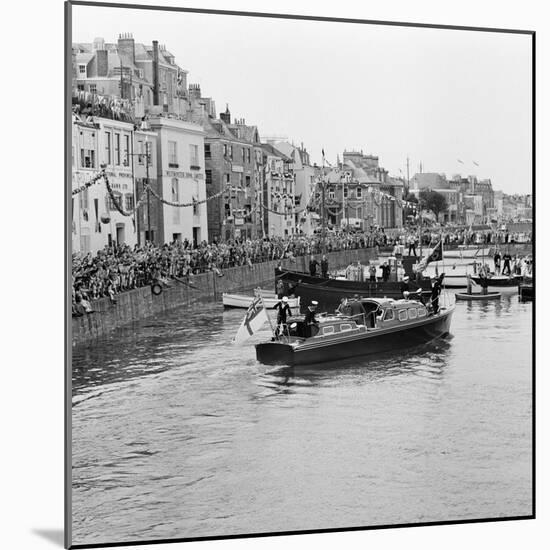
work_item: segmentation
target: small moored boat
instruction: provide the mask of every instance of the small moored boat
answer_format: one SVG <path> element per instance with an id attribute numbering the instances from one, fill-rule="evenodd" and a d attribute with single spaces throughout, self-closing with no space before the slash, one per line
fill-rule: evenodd
<path id="1" fill-rule="evenodd" d="M 254 296 L 235 294 L 223 293 L 222 298 L 223 304 L 225 308 L 242 308 L 246 309 L 251 305 L 254 300 Z M 279 300 L 275 294 L 262 291 L 261 295 L 266 308 L 273 308 Z M 291 309 L 297 309 L 299 312 L 300 304 L 300 297 L 288 297 L 288 304 Z"/>
<path id="2" fill-rule="evenodd" d="M 305 365 L 394 350 L 420 344 L 449 334 L 451 321 L 455 306 L 454 302 L 435 313 L 426 307 L 422 302 L 414 300 L 396 300 L 384 298 L 367 298 L 360 301 L 366 312 L 362 319 L 338 315 L 320 316 L 318 326 L 306 326 L 304 318 L 294 319 L 284 335 L 276 337 L 271 341 L 256 345 L 256 355 L 259 362 L 270 365 Z"/>
<path id="3" fill-rule="evenodd" d="M 492 274 L 486 278 L 487 286 L 492 287 L 511 287 L 518 286 L 518 284 L 522 282 L 523 277 L 520 275 L 494 275 Z M 475 276 L 471 276 L 472 281 L 478 284 L 483 284 L 482 278 L 474 275 Z"/>
<path id="4" fill-rule="evenodd" d="M 472 300 L 481 300 L 500 299 L 502 295 L 500 292 L 488 292 L 484 294 L 483 292 L 474 292 L 470 293 L 464 292 L 457 292 L 455 295 L 456 299 L 465 301 Z"/>

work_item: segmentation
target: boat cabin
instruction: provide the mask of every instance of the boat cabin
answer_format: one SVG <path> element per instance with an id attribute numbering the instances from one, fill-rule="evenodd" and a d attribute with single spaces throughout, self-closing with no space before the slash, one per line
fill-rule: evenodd
<path id="1" fill-rule="evenodd" d="M 365 321 L 368 328 L 388 328 L 392 326 L 397 326 L 405 322 L 416 321 L 427 317 L 430 313 L 426 306 L 422 302 L 415 300 L 407 300 L 403 299 L 397 300 L 385 298 L 369 298 L 360 300 L 366 312 Z"/>
<path id="2" fill-rule="evenodd" d="M 353 334 L 375 329 L 383 329 L 401 325 L 406 322 L 421 320 L 431 314 L 422 302 L 415 300 L 396 300 L 385 298 L 367 298 L 360 300 L 366 313 L 357 319 L 346 315 L 325 315 L 321 314 L 317 316 L 318 326 L 307 326 L 303 316 L 292 318 L 283 337 L 291 340 L 298 341 L 310 338 L 327 338 Z"/>

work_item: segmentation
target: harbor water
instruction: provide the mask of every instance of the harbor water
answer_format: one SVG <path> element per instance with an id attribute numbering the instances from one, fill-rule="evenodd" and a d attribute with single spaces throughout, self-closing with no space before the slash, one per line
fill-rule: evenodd
<path id="1" fill-rule="evenodd" d="M 270 336 L 267 330 L 240 347 L 230 344 L 245 311 L 224 311 L 219 303 L 206 303 L 192 309 L 180 308 L 156 318 L 146 319 L 87 345 L 73 348 L 73 407 L 72 412 L 73 544 L 78 544 L 349 527 L 531 515 L 532 511 L 532 389 L 531 326 L 532 304 L 519 302 L 516 290 L 504 289 L 501 301 L 457 302 L 449 337 L 418 348 L 293 370 L 261 366 L 256 360 L 253 344 Z"/>

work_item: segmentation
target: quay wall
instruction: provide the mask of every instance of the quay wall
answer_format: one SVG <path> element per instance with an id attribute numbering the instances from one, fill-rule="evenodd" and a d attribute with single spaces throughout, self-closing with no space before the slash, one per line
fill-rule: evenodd
<path id="1" fill-rule="evenodd" d="M 92 302 L 94 313 L 79 317 L 72 317 L 72 345 L 81 344 L 106 334 L 117 328 L 177 307 L 184 307 L 202 300 L 221 300 L 221 293 L 240 291 L 262 285 L 274 285 L 274 271 L 278 261 L 270 261 L 262 263 L 225 269 L 222 278 L 213 272 L 194 275 L 191 283 L 195 289 L 177 281 L 171 281 L 171 286 L 167 288 L 158 296 L 153 295 L 150 285 L 116 295 L 117 303 L 113 304 L 107 297 Z M 355 261 L 366 261 L 377 257 L 376 248 L 332 252 L 327 254 L 330 270 L 344 267 Z M 307 257 L 299 257 L 293 262 L 283 261 L 283 266 L 291 270 L 307 271 L 309 261 Z"/>

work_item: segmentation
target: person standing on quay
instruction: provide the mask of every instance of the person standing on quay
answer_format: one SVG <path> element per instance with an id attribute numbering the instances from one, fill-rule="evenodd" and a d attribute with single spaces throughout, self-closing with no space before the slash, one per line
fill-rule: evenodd
<path id="1" fill-rule="evenodd" d="M 309 271 L 311 276 L 314 277 L 317 275 L 317 267 L 319 263 L 312 254 L 309 265 Z"/>
<path id="2" fill-rule="evenodd" d="M 329 268 L 328 260 L 325 254 L 324 256 L 323 254 L 322 259 L 320 264 L 321 270 L 321 274 L 323 278 L 328 278 L 328 266 Z"/>
<path id="3" fill-rule="evenodd" d="M 370 278 L 369 276 L 370 281 L 375 283 L 377 282 L 376 275 L 376 266 L 373 264 L 372 263 L 369 267 L 369 272 Z"/>

